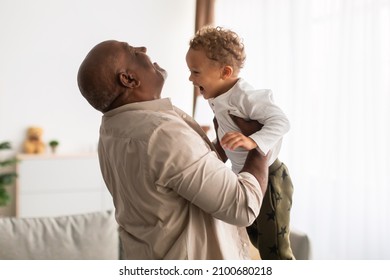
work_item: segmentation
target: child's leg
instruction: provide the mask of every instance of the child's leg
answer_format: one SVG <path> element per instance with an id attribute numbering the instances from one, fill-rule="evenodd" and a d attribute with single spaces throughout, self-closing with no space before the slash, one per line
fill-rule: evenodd
<path id="1" fill-rule="evenodd" d="M 247 230 L 249 236 L 254 246 L 258 248 L 261 258 L 265 260 L 282 260 L 295 259 L 292 252 L 289 239 L 290 229 L 290 212 L 292 203 L 293 185 L 287 167 L 277 159 L 270 167 L 269 172 L 269 177 L 268 188 L 263 200 L 260 213 L 256 220 Z"/>

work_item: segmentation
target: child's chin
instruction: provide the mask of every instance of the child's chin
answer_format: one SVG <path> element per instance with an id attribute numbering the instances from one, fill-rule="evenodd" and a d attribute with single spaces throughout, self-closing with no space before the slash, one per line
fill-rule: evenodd
<path id="1" fill-rule="evenodd" d="M 210 96 L 209 96 L 202 91 L 200 91 L 201 97 L 202 95 L 205 100 L 206 98 L 206 100 L 210 98 Z"/>

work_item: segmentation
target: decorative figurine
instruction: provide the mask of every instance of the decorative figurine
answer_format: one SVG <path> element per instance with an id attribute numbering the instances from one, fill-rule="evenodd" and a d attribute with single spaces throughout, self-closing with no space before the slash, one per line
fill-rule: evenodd
<path id="1" fill-rule="evenodd" d="M 43 129 L 39 127 L 29 127 L 27 130 L 27 134 L 26 139 L 24 142 L 23 149 L 24 147 L 24 152 L 28 154 L 40 154 L 45 152 L 45 145 L 43 141 L 42 142 Z"/>

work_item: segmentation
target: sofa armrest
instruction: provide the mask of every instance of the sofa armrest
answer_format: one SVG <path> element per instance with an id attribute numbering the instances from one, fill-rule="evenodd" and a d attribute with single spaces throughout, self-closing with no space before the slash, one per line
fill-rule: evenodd
<path id="1" fill-rule="evenodd" d="M 291 248 L 296 259 L 297 260 L 307 260 L 311 259 L 311 246 L 309 238 L 307 234 L 298 230 L 294 229 L 293 228 L 290 232 L 290 240 Z"/>

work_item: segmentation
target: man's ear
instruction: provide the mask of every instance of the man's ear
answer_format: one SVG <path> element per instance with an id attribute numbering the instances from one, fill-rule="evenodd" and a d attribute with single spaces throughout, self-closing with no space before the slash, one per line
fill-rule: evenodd
<path id="1" fill-rule="evenodd" d="M 119 80 L 121 84 L 125 87 L 131 88 L 135 88 L 139 86 L 140 86 L 141 83 L 134 74 L 125 72 L 121 72 L 117 75 L 119 75 Z"/>
<path id="2" fill-rule="evenodd" d="M 230 66 L 224 66 L 222 69 L 221 75 L 222 79 L 226 79 L 231 77 L 233 74 L 233 68 Z"/>

